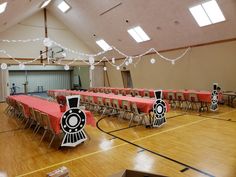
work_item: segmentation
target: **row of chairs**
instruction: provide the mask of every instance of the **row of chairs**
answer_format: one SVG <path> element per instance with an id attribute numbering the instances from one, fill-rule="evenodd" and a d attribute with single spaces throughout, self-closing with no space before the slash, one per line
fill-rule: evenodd
<path id="1" fill-rule="evenodd" d="M 56 133 L 53 129 L 51 125 L 50 119 L 48 115 L 33 108 L 29 108 L 30 115 L 26 115 L 24 107 L 20 102 L 7 98 L 6 101 L 8 105 L 8 106 L 5 111 L 9 116 L 17 117 L 17 120 L 19 120 L 23 123 L 23 127 L 20 124 L 20 127 L 25 128 L 27 128 L 29 129 L 33 127 L 33 133 L 35 137 L 41 128 L 43 131 L 39 144 L 41 144 L 41 143 L 46 136 L 47 132 L 48 133 L 52 136 L 50 141 L 48 147 L 51 147 L 51 145 L 57 134 Z"/>
<path id="2" fill-rule="evenodd" d="M 94 101 L 94 97 L 92 96 L 85 96 L 81 95 L 81 99 L 80 102 L 84 107 L 85 105 L 85 109 L 101 114 L 101 116 L 105 115 L 112 116 L 116 116 L 123 119 L 129 120 L 129 126 L 131 126 L 133 122 L 138 122 L 138 124 L 142 124 L 149 125 L 150 121 L 148 120 L 149 116 L 149 114 L 148 113 L 144 113 L 139 111 L 135 102 L 130 102 L 126 100 L 122 100 L 120 105 L 119 101 L 120 100 L 107 98 L 97 97 L 97 102 Z"/>
<path id="3" fill-rule="evenodd" d="M 188 99 L 187 97 L 186 99 L 183 93 L 183 92 L 180 91 L 175 93 L 173 92 L 168 92 L 166 97 L 163 98 L 167 100 L 170 102 L 172 108 L 178 108 L 186 110 L 193 110 L 195 109 L 200 111 L 205 109 L 208 110 L 208 104 L 205 102 L 203 102 L 199 101 L 197 94 L 193 92 L 194 93 L 189 93 Z M 142 97 L 140 94 L 140 92 L 138 90 L 132 89 L 129 91 L 129 94 L 127 94 L 126 90 L 120 90 L 118 89 L 114 91 L 114 94 L 119 95 L 127 96 Z M 108 94 L 113 93 L 111 89 L 107 88 L 108 89 L 102 88 L 94 88 L 90 91 L 97 92 L 103 92 Z M 144 90 L 143 98 L 151 98 L 150 91 L 148 90 Z"/>
<path id="4" fill-rule="evenodd" d="M 189 93 L 187 99 L 184 95 L 183 92 L 175 92 L 177 93 L 172 92 L 168 92 L 167 94 L 167 98 L 165 99 L 169 100 L 169 104 L 170 103 L 172 108 L 178 108 L 186 110 L 193 110 L 195 109 L 199 111 L 203 111 L 205 108 L 208 112 L 208 104 L 205 102 L 203 102 L 199 101 L 198 97 L 196 93 Z"/>

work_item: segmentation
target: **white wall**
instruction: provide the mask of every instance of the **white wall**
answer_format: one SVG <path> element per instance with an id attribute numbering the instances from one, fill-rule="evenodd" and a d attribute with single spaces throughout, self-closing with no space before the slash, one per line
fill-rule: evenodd
<path id="1" fill-rule="evenodd" d="M 10 83 L 10 87 L 12 87 L 12 83 L 16 83 L 15 84 L 18 88 L 16 89 L 18 94 L 19 93 L 24 93 L 24 89 L 23 85 L 26 81 L 26 76 L 27 74 L 28 86 L 28 92 L 37 92 L 38 90 L 38 86 L 43 86 L 44 92 L 45 90 L 54 89 L 70 89 L 71 82 L 70 77 L 70 72 L 68 71 L 20 71 L 10 71 L 9 73 Z"/>

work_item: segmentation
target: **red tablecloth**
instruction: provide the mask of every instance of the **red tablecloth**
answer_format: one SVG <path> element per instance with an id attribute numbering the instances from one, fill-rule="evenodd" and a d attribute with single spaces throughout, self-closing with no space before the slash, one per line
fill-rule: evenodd
<path id="1" fill-rule="evenodd" d="M 187 90 L 163 90 L 163 97 L 164 99 L 168 99 L 168 92 L 172 92 L 176 95 L 177 92 L 183 92 L 185 99 L 188 100 L 189 98 L 189 93 L 196 93 L 199 101 L 209 103 L 211 102 L 211 91 L 205 91 Z M 119 88 L 103 87 L 99 87 L 99 88 L 104 90 L 105 89 L 111 89 L 114 94 L 116 90 L 122 91 L 122 90 L 126 91 L 126 94 L 129 94 L 131 90 L 137 90 L 142 98 L 144 95 L 144 91 L 149 91 L 149 93 L 150 97 L 154 97 L 154 91 L 156 90 L 152 89 L 134 88 Z M 222 98 L 222 93 L 219 93 L 219 100 L 223 99 Z M 96 89 L 95 87 L 94 89 Z"/>
<path id="2" fill-rule="evenodd" d="M 60 94 L 65 95 L 70 94 L 75 95 L 79 94 L 77 95 L 89 96 L 93 96 L 94 98 L 95 103 L 97 103 L 97 97 L 101 97 L 105 99 L 106 98 L 110 98 L 112 102 L 113 98 L 114 99 L 118 100 L 120 107 L 122 104 L 122 100 L 126 100 L 131 102 L 135 102 L 137 105 L 138 109 L 142 112 L 149 113 L 149 111 L 151 111 L 153 107 L 153 103 L 155 102 L 155 99 L 149 98 L 141 98 L 135 97 L 125 96 L 110 94 L 101 93 L 87 92 L 76 91 L 66 90 L 49 90 L 48 92 L 51 94 L 56 94 L 56 95 Z M 167 107 L 167 111 L 171 110 L 170 109 L 170 105 L 166 102 Z"/>
<path id="3" fill-rule="evenodd" d="M 24 106 L 24 109 L 26 116 L 30 116 L 30 112 L 29 109 L 30 107 L 40 111 L 44 113 L 48 114 L 48 115 L 50 119 L 51 125 L 56 134 L 60 133 L 61 128 L 60 125 L 61 115 L 62 117 L 63 112 L 61 112 L 58 104 L 54 102 L 50 102 L 39 98 L 25 95 L 16 95 L 14 96 L 9 96 L 10 99 L 18 101 Z M 95 124 L 95 120 L 92 113 L 89 111 L 84 110 L 84 114 L 85 113 L 87 118 L 86 120 L 86 124 L 93 126 L 97 126 Z"/>

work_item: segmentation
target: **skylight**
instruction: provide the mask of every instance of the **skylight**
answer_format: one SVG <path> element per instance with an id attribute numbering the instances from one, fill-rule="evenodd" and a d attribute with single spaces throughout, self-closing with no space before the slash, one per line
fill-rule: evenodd
<path id="1" fill-rule="evenodd" d="M 6 8 L 7 4 L 7 2 L 3 2 L 5 3 L 0 4 L 0 14 L 4 12 Z"/>
<path id="2" fill-rule="evenodd" d="M 45 0 L 42 4 L 40 8 L 44 8 L 52 1 L 50 0 Z"/>
<path id="3" fill-rule="evenodd" d="M 64 1 L 62 1 L 57 7 L 64 13 L 65 13 L 71 8 L 68 3 L 67 3 Z"/>
<path id="4" fill-rule="evenodd" d="M 105 40 L 101 39 L 101 40 L 96 41 L 97 45 L 98 45 L 105 51 L 107 51 L 112 49 L 110 45 L 108 44 L 107 43 Z"/>
<path id="5" fill-rule="evenodd" d="M 139 43 L 142 42 L 150 40 L 149 36 L 148 36 L 140 26 L 139 26 L 132 28 L 128 30 L 128 32 L 135 40 L 135 41 Z"/>
<path id="6" fill-rule="evenodd" d="M 211 0 L 209 1 L 208 1 L 199 5 L 189 8 L 190 11 L 193 16 L 200 27 L 206 26 L 212 24 L 214 24 L 220 22 L 225 21 L 225 18 L 216 1 L 217 0 Z"/>

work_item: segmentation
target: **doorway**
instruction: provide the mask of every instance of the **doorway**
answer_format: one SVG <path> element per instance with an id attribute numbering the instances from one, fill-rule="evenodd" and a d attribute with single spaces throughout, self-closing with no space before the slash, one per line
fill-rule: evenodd
<path id="1" fill-rule="evenodd" d="M 133 85 L 130 71 L 129 70 L 127 71 L 121 71 L 123 82 L 124 88 L 133 88 Z"/>

